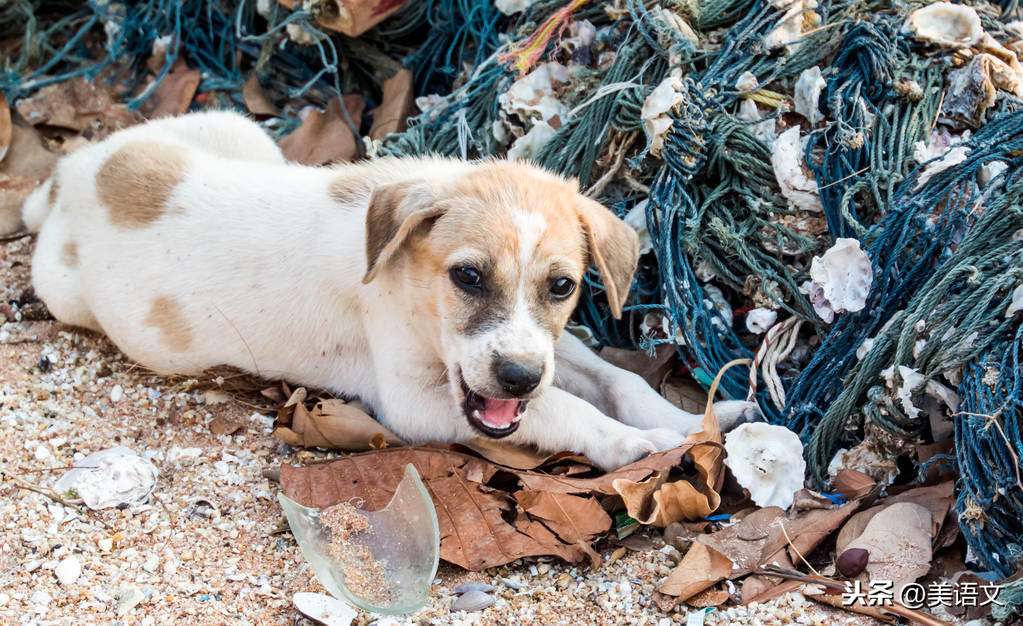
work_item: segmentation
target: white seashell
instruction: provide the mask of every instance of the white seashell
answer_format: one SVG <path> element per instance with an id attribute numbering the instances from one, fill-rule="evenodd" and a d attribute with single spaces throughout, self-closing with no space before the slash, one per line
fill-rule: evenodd
<path id="1" fill-rule="evenodd" d="M 914 144 L 913 156 L 916 163 L 922 164 L 946 153 L 952 146 L 969 140 L 972 135 L 971 130 L 965 130 L 961 135 L 953 134 L 943 128 L 933 130 L 927 141 L 919 141 Z"/>
<path id="2" fill-rule="evenodd" d="M 1006 318 L 1013 316 L 1017 312 L 1023 310 L 1023 283 L 1017 286 L 1013 292 L 1010 304 L 1007 308 L 1005 314 Z"/>
<path id="3" fill-rule="evenodd" d="M 992 161 L 982 165 L 979 169 L 978 174 L 978 183 L 983 189 L 1008 168 L 1008 165 L 1002 161 Z"/>
<path id="4" fill-rule="evenodd" d="M 760 114 L 755 101 L 751 99 L 742 99 L 739 104 L 736 117 L 742 120 L 756 123 L 751 126 L 752 133 L 767 146 L 772 146 L 778 134 L 775 129 L 776 123 L 774 118 L 763 120 Z"/>
<path id="5" fill-rule="evenodd" d="M 875 338 L 865 338 L 861 344 L 857 349 L 855 355 L 858 361 L 864 359 L 866 355 L 870 352 L 875 342 Z"/>
<path id="6" fill-rule="evenodd" d="M 480 591 L 469 591 L 455 599 L 451 606 L 451 612 L 464 611 L 479 611 L 491 606 L 495 603 L 495 598 L 487 593 Z"/>
<path id="7" fill-rule="evenodd" d="M 316 45 L 316 38 L 308 32 L 298 23 L 290 23 L 285 27 L 289 38 L 298 45 L 305 46 Z"/>
<path id="8" fill-rule="evenodd" d="M 136 504 L 146 500 L 155 487 L 158 471 L 153 464 L 126 447 L 116 447 L 91 454 L 76 463 L 76 468 L 65 473 L 54 485 L 54 490 L 61 494 L 73 489 L 90 509 L 100 509 L 112 507 L 122 503 Z"/>
<path id="9" fill-rule="evenodd" d="M 812 283 L 810 291 L 815 310 L 821 318 L 830 323 L 829 317 L 833 318 L 834 313 L 859 311 L 864 308 L 873 278 L 870 260 L 860 248 L 858 240 L 850 238 L 841 238 L 821 257 L 813 257 L 810 272 Z M 819 287 L 819 292 L 812 288 L 814 286 Z"/>
<path id="10" fill-rule="evenodd" d="M 740 485 L 749 491 L 751 499 L 760 507 L 777 506 L 787 509 L 791 506 L 795 492 L 804 487 L 805 462 L 803 458 L 803 446 L 795 433 L 781 426 L 758 422 L 743 424 L 726 435 L 724 445 L 727 455 L 724 461 Z"/>
<path id="11" fill-rule="evenodd" d="M 946 2 L 937 2 L 912 12 L 903 27 L 903 31 L 912 33 L 918 38 L 940 46 L 959 48 L 969 47 L 978 43 L 985 34 L 979 17 L 974 7 Z"/>
<path id="12" fill-rule="evenodd" d="M 901 382 L 896 389 L 894 378 L 894 365 L 882 371 L 881 375 L 884 379 L 888 388 L 895 391 L 896 395 L 906 414 L 910 419 L 916 419 L 922 411 L 912 403 L 912 392 L 924 385 L 925 377 L 914 369 L 902 365 L 898 365 Z"/>
<path id="13" fill-rule="evenodd" d="M 761 334 L 767 331 L 777 321 L 777 312 L 766 308 L 756 308 L 749 311 L 746 316 L 746 327 L 752 333 L 757 334 Z"/>
<path id="14" fill-rule="evenodd" d="M 642 107 L 641 114 L 648 138 L 650 153 L 655 156 L 659 156 L 663 147 L 664 140 L 674 122 L 670 114 L 671 110 L 682 102 L 682 97 L 679 91 L 682 87 L 680 79 L 676 76 L 670 75 L 663 80 L 647 97 Z"/>
<path id="15" fill-rule="evenodd" d="M 297 609 L 306 616 L 313 620 L 329 626 L 349 626 L 358 615 L 357 611 L 347 603 L 325 594 L 306 592 L 294 594 L 293 601 Z"/>
<path id="16" fill-rule="evenodd" d="M 934 176 L 965 161 L 969 153 L 970 149 L 965 146 L 959 145 L 948 150 L 942 158 L 928 164 L 919 175 L 915 190 L 919 190 Z"/>
<path id="17" fill-rule="evenodd" d="M 524 11 L 530 7 L 536 0 L 494 0 L 494 5 L 499 11 L 505 15 L 512 15 Z"/>
<path id="18" fill-rule="evenodd" d="M 571 74 L 567 67 L 557 62 L 547 62 L 538 66 L 525 76 L 515 81 L 509 89 L 498 97 L 498 101 L 503 111 L 509 115 L 515 115 L 524 122 L 529 120 L 538 121 L 549 121 L 556 116 L 562 121 L 566 121 L 568 109 L 556 96 L 555 89 L 570 82 Z"/>
<path id="19" fill-rule="evenodd" d="M 756 90 L 759 86 L 758 80 L 752 72 L 747 71 L 740 75 L 736 82 L 735 87 L 738 90 L 744 92 L 748 92 Z"/>
<path id="20" fill-rule="evenodd" d="M 771 163 L 783 195 L 791 205 L 801 210 L 818 213 L 823 212 L 823 208 L 815 179 L 803 169 L 803 141 L 801 140 L 799 126 L 794 126 L 778 136 L 772 147 Z"/>
<path id="21" fill-rule="evenodd" d="M 803 71 L 796 82 L 794 90 L 794 111 L 807 119 L 811 124 L 815 124 L 823 118 L 818 106 L 820 95 L 827 83 L 822 77 L 821 71 L 818 65 Z"/>
<path id="22" fill-rule="evenodd" d="M 644 199 L 631 209 L 624 218 L 624 222 L 635 230 L 639 239 L 639 251 L 640 255 L 646 254 L 652 250 L 652 242 L 647 225 L 646 213 L 648 200 Z"/>
<path id="23" fill-rule="evenodd" d="M 764 37 L 764 43 L 767 48 L 773 49 L 785 46 L 790 53 L 795 52 L 801 44 L 796 41 L 802 37 L 804 32 L 817 27 L 820 23 L 820 15 L 813 11 L 818 5 L 817 0 L 769 0 L 774 8 L 786 9 L 785 13 L 779 20 L 779 25 Z"/>
<path id="24" fill-rule="evenodd" d="M 76 556 L 71 555 L 61 561 L 54 569 L 54 574 L 62 586 L 67 586 L 76 582 L 80 576 L 82 572 L 81 564 Z"/>
<path id="25" fill-rule="evenodd" d="M 527 160 L 535 158 L 546 144 L 556 133 L 555 129 L 549 125 L 546 121 L 537 121 L 525 135 L 516 139 L 507 152 L 507 158 L 511 160 Z"/>
<path id="26" fill-rule="evenodd" d="M 473 581 L 460 584 L 453 589 L 454 593 L 463 594 L 473 591 L 486 593 L 494 590 L 495 586 L 483 582 Z"/>

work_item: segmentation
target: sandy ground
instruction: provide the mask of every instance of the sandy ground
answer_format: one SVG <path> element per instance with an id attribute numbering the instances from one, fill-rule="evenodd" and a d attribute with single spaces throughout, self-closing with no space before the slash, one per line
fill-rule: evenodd
<path id="1" fill-rule="evenodd" d="M 132 365 L 103 337 L 55 323 L 31 294 L 28 267 L 33 239 L 25 238 L 0 244 L 0 323 L 0 377 L 0 623 L 9 624 L 278 624 L 307 623 L 292 606 L 291 595 L 301 591 L 320 591 L 290 533 L 276 499 L 276 485 L 262 475 L 264 469 L 330 457 L 332 453 L 291 449 L 270 435 L 271 419 L 252 402 L 220 391 L 203 391 L 197 381 L 164 379 Z M 425 609 L 399 623 L 648 624 L 686 623 L 686 609 L 667 615 L 656 608 L 649 596 L 680 556 L 657 538 L 645 549 L 629 552 L 596 572 L 546 559 L 531 559 L 476 574 L 442 564 Z M 55 501 L 50 487 L 68 468 L 91 452 L 123 445 L 150 459 L 160 470 L 151 503 L 133 508 L 91 511 L 77 501 Z M 796 593 L 764 606 L 711 612 L 706 623 L 816 624 L 869 623 L 864 618 L 819 606 Z M 454 586 L 469 579 L 495 583 L 496 605 L 478 613 L 450 612 Z M 235 435 L 213 435 L 211 423 L 240 425 Z M 56 574 L 74 570 L 76 561 L 82 573 L 61 585 Z M 611 539 L 597 545 L 606 560 L 616 548 Z M 375 616 L 360 614 L 359 624 L 372 622 Z"/>

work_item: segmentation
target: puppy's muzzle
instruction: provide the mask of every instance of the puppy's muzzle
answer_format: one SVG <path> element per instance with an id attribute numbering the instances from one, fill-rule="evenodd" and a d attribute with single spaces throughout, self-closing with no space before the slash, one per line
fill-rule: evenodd
<path id="1" fill-rule="evenodd" d="M 536 359 L 496 359 L 493 365 L 493 375 L 505 393 L 513 397 L 522 397 L 530 393 L 539 385 L 544 373 L 544 364 L 542 360 Z"/>

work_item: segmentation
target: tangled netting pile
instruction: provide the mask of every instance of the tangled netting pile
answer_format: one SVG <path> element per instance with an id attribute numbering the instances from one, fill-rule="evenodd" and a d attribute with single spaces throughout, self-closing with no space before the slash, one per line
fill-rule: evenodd
<path id="1" fill-rule="evenodd" d="M 295 128 L 300 104 L 320 104 L 342 92 L 380 99 L 379 66 L 400 63 L 413 71 L 419 114 L 404 132 L 364 145 L 367 156 L 436 153 L 471 158 L 496 154 L 528 159 L 578 180 L 583 190 L 613 209 L 640 233 L 644 252 L 625 317 L 611 317 L 598 274 L 588 276 L 576 329 L 595 343 L 646 349 L 673 342 L 690 373 L 704 385 L 733 358 L 753 358 L 752 369 L 732 368 L 721 385 L 731 398 L 756 398 L 768 419 L 801 434 L 811 476 L 821 487 L 838 467 L 857 468 L 889 484 L 918 462 L 959 465 L 958 509 L 964 534 L 982 564 L 1006 577 L 1023 567 L 1023 438 L 1020 434 L 1023 328 L 1023 15 L 1017 2 L 918 5 L 891 0 L 613 0 L 421 0 L 355 40 L 322 31 L 314 18 L 325 2 L 307 1 L 295 12 L 271 3 L 151 0 L 127 4 L 94 1 L 63 12 L 21 0 L 0 8 L 1 38 L 25 37 L 0 71 L 0 86 L 10 102 L 69 76 L 139 78 L 157 40 L 169 42 L 164 74 L 179 55 L 203 72 L 201 90 L 220 106 L 243 107 L 242 84 L 253 71 L 285 111 L 267 126 L 279 136 Z M 954 436 L 954 452 L 923 459 L 921 449 Z M 86 43 L 103 36 L 105 54 Z M 129 102 L 135 107 L 152 90 L 141 90 Z"/>

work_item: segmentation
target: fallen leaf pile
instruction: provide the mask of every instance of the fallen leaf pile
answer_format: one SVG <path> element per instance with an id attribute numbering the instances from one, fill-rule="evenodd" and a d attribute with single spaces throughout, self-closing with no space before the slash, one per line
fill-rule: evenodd
<path id="1" fill-rule="evenodd" d="M 284 494 L 306 506 L 323 508 L 355 498 L 362 498 L 368 511 L 386 506 L 408 462 L 416 467 L 435 503 L 441 534 L 440 558 L 473 571 L 494 567 L 525 557 L 548 555 L 601 568 L 601 549 L 621 545 L 608 559 L 614 562 L 626 549 L 643 550 L 671 546 L 681 553 L 677 566 L 659 583 L 651 599 L 666 612 L 684 604 L 695 607 L 764 601 L 797 590 L 810 599 L 891 622 L 894 615 L 925 624 L 946 623 L 928 613 L 899 603 L 898 591 L 908 583 L 941 582 L 968 575 L 955 517 L 952 480 L 911 488 L 889 487 L 889 496 L 867 474 L 844 468 L 834 478 L 827 496 L 807 489 L 797 492 L 790 507 L 756 507 L 724 468 L 722 438 L 710 406 L 705 413 L 702 430 L 675 449 L 657 453 L 612 472 L 600 473 L 586 458 L 568 451 L 551 455 L 485 438 L 460 443 L 407 446 L 354 403 L 334 399 L 308 398 L 305 390 L 286 391 L 287 400 L 279 411 L 276 434 L 288 443 L 365 451 L 305 467 L 281 467 L 279 479 Z M 846 602 L 842 595 L 855 580 L 865 588 L 876 580 L 893 581 L 894 600 L 888 607 Z M 628 519 L 626 534 L 642 524 L 650 529 L 625 538 L 614 537 L 615 519 Z M 948 609 L 971 619 L 985 611 L 961 607 Z M 669 374 L 647 364 L 652 376 L 665 381 Z"/>

